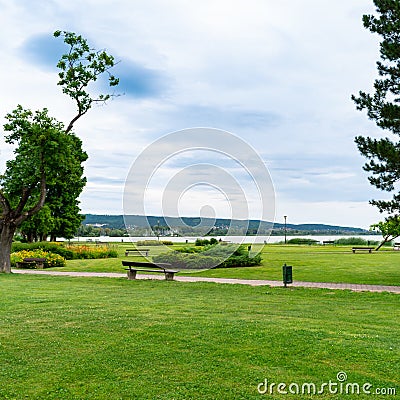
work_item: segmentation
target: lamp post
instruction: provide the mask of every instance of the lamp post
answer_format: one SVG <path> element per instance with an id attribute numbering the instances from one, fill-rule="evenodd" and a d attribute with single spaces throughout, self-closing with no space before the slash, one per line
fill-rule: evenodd
<path id="1" fill-rule="evenodd" d="M 285 214 L 284 219 L 284 229 L 285 241 L 285 245 L 287 242 L 287 217 Z"/>

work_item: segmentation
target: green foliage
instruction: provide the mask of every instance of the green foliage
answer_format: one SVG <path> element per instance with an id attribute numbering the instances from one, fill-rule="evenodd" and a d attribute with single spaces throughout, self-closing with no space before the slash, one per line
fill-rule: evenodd
<path id="1" fill-rule="evenodd" d="M 198 238 L 195 242 L 195 246 L 200 246 L 213 245 L 218 243 L 218 240 L 215 238 L 211 238 L 210 240 L 206 239 L 202 239 Z"/>
<path id="2" fill-rule="evenodd" d="M 380 50 L 381 61 L 376 62 L 380 79 L 375 79 L 374 88 L 375 92 L 371 94 L 360 91 L 358 96 L 351 96 L 358 110 L 366 110 L 368 117 L 375 122 L 377 126 L 396 135 L 400 135 L 400 99 L 399 95 L 400 77 L 400 48 L 399 44 L 400 26 L 400 9 L 398 0 L 374 0 L 377 15 L 363 15 L 364 26 L 372 32 L 381 35 Z M 372 174 L 369 178 L 370 183 L 379 189 L 390 192 L 394 191 L 400 178 L 399 160 L 400 156 L 400 142 L 387 138 L 380 139 L 358 136 L 355 141 L 361 154 L 366 157 L 368 161 L 364 166 L 364 170 Z M 398 213 L 400 209 L 400 193 L 395 193 L 392 200 L 386 201 L 378 200 L 371 200 L 372 204 L 376 205 L 381 212 Z"/>
<path id="3" fill-rule="evenodd" d="M 313 245 L 318 243 L 318 241 L 313 239 L 307 238 L 293 238 L 287 241 L 288 244 L 307 245 Z"/>
<path id="4" fill-rule="evenodd" d="M 160 246 L 164 243 L 162 241 L 154 240 L 140 240 L 142 241 L 137 241 L 136 244 L 138 246 Z"/>
<path id="5" fill-rule="evenodd" d="M 82 219 L 79 213 L 79 203 L 77 199 L 86 182 L 81 164 L 88 157 L 81 149 L 81 141 L 71 132 L 76 121 L 89 111 L 93 102 L 104 102 L 110 98 L 109 94 L 101 94 L 95 99 L 87 91 L 89 84 L 94 82 L 101 74 L 108 73 L 110 86 L 116 86 L 119 80 L 108 72 L 114 65 L 114 58 L 104 51 L 95 51 L 89 48 L 85 39 L 71 32 L 55 31 L 54 37 L 63 37 L 69 49 L 61 58 L 57 65 L 60 70 L 58 84 L 63 88 L 63 92 L 73 99 L 77 108 L 76 114 L 65 129 L 64 124 L 49 116 L 47 108 L 34 112 L 19 105 L 4 118 L 8 121 L 4 126 L 6 143 L 14 146 L 15 158 L 6 162 L 6 170 L 0 177 L 0 200 L 2 216 L 0 220 L 0 272 L 10 272 L 10 248 L 15 231 L 24 221 L 37 213 L 44 205 L 47 197 L 54 224 L 52 236 L 60 235 L 67 238 L 73 236 Z"/>
<path id="6" fill-rule="evenodd" d="M 161 254 L 153 257 L 153 262 L 160 262 L 172 264 L 174 268 L 185 269 L 200 269 L 219 268 L 246 267 L 260 265 L 262 260 L 259 254 L 249 258 L 249 252 L 247 251 L 245 246 L 227 245 L 223 246 L 219 245 L 209 245 L 202 249 L 201 248 L 187 246 L 171 252 Z"/>
<path id="7" fill-rule="evenodd" d="M 23 201 L 29 214 L 27 220 L 21 227 L 21 231 L 29 240 L 35 237 L 41 237 L 49 235 L 69 238 L 73 237 L 83 217 L 79 215 L 78 198 L 87 180 L 82 177 L 83 173 L 82 163 L 87 159 L 87 155 L 82 149 L 82 141 L 71 132 L 65 134 L 63 124 L 48 115 L 47 109 L 33 113 L 18 106 L 16 110 L 6 116 L 8 123 L 4 125 L 5 132 L 12 132 L 5 138 L 8 143 L 17 145 L 15 159 L 7 161 L 7 168 L 1 182 L 4 189 L 4 195 L 14 208 Z M 35 212 L 29 213 L 29 208 L 33 207 L 45 193 L 46 199 L 46 206 L 37 216 Z"/>
<path id="8" fill-rule="evenodd" d="M 38 212 L 23 222 L 20 227 L 19 230 L 25 241 L 31 242 L 38 239 L 42 240 L 47 237 L 51 230 L 54 229 L 54 219 L 52 215 L 49 207 L 46 203 Z"/>
<path id="9" fill-rule="evenodd" d="M 396 215 L 394 216 L 388 216 L 385 220 L 380 222 L 376 224 L 371 225 L 370 229 L 379 231 L 383 235 L 383 239 L 379 246 L 378 246 L 376 250 L 379 250 L 379 248 L 389 243 L 395 239 L 400 236 L 400 216 Z"/>
<path id="10" fill-rule="evenodd" d="M 36 202 L 39 195 L 40 184 L 45 176 L 45 183 L 55 183 L 59 177 L 57 168 L 60 163 L 67 160 L 71 154 L 68 150 L 69 136 L 63 132 L 63 124 L 47 114 L 49 110 L 45 109 L 34 113 L 19 106 L 6 116 L 7 123 L 3 125 L 5 132 L 11 132 L 5 136 L 6 143 L 17 146 L 14 151 L 15 159 L 7 161 L 6 170 L 1 179 L 4 194 L 12 205 L 17 205 L 23 198 L 27 202 L 30 196 L 34 197 L 30 203 Z"/>
<path id="11" fill-rule="evenodd" d="M 368 241 L 362 238 L 356 237 L 350 237 L 346 238 L 342 238 L 335 240 L 335 242 L 334 243 L 338 245 L 346 245 L 361 246 L 374 245 L 378 243 L 378 241 Z"/>
<path id="12" fill-rule="evenodd" d="M 199 253 L 203 251 L 203 249 L 201 248 L 188 245 L 181 247 L 176 249 L 176 251 L 183 253 Z"/>
<path id="13" fill-rule="evenodd" d="M 49 268 L 56 267 L 65 267 L 66 263 L 64 258 L 58 254 L 48 252 L 41 249 L 37 249 L 35 250 L 22 250 L 11 254 L 11 267 L 15 268 L 17 262 L 22 262 L 26 258 L 46 258 L 45 267 Z"/>
<path id="14" fill-rule="evenodd" d="M 88 93 L 87 88 L 89 84 L 95 82 L 101 74 L 108 73 L 115 64 L 114 57 L 108 54 L 105 50 L 98 51 L 90 48 L 87 42 L 83 37 L 72 32 L 62 31 L 53 32 L 56 38 L 63 37 L 64 43 L 69 46 L 69 51 L 63 55 L 56 66 L 61 70 L 58 75 L 60 79 L 58 85 L 62 87 L 63 92 L 75 100 L 78 107 L 78 115 L 80 116 L 86 113 L 91 107 L 93 102 L 105 102 L 112 96 L 109 94 L 100 94 L 98 98 L 94 98 Z M 119 79 L 113 75 L 109 74 L 109 85 L 112 87 L 118 85 Z"/>
<path id="15" fill-rule="evenodd" d="M 220 258 L 200 254 L 188 253 L 183 253 L 179 251 L 172 251 L 170 252 L 161 254 L 157 256 L 153 257 L 153 261 L 163 263 L 170 263 L 174 269 L 175 268 L 182 270 L 189 269 L 193 270 L 213 268 L 221 262 Z"/>
<path id="16" fill-rule="evenodd" d="M 254 266 L 261 265 L 262 259 L 261 254 L 257 254 L 250 257 L 249 252 L 245 248 L 245 246 L 240 246 L 235 252 L 220 265 L 219 264 L 218 268 L 231 268 L 250 267 Z"/>

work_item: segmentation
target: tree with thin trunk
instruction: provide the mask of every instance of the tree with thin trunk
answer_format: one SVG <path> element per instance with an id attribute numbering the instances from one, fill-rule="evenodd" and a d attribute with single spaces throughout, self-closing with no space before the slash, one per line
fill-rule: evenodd
<path id="1" fill-rule="evenodd" d="M 386 243 L 394 240 L 400 236 L 400 216 L 396 215 L 397 216 L 391 216 L 387 217 L 384 221 L 380 221 L 379 223 L 371 225 L 370 229 L 375 230 L 381 233 L 384 239 L 380 243 L 375 250 L 377 251 Z"/>
<path id="2" fill-rule="evenodd" d="M 113 94 L 104 94 L 94 97 L 88 92 L 88 86 L 95 81 L 103 74 L 108 74 L 109 86 L 118 86 L 119 80 L 108 71 L 115 65 L 114 58 L 105 51 L 98 51 L 91 49 L 83 37 L 71 32 L 57 31 L 53 34 L 57 38 L 62 37 L 69 50 L 61 57 L 57 65 L 60 70 L 58 85 L 62 86 L 62 91 L 73 99 L 78 110 L 65 128 L 64 124 L 49 116 L 47 109 L 34 112 L 19 105 L 10 113 L 6 115 L 7 122 L 4 126 L 6 143 L 14 145 L 14 159 L 7 161 L 5 173 L 0 178 L 0 272 L 11 272 L 10 254 L 13 236 L 17 228 L 27 219 L 35 214 L 44 206 L 49 187 L 54 186 L 62 177 L 59 172 L 60 166 L 73 162 L 77 163 L 76 144 L 77 137 L 72 132 L 75 123 L 88 112 L 94 103 L 105 103 Z"/>

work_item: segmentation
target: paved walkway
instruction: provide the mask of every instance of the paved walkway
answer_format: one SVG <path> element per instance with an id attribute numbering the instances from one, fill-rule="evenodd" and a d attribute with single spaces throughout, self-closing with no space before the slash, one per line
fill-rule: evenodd
<path id="1" fill-rule="evenodd" d="M 332 289 L 338 289 L 355 291 L 388 292 L 400 294 L 400 286 L 369 285 L 361 284 L 335 283 L 311 282 L 294 281 L 290 286 L 297 287 L 319 288 Z M 215 278 L 188 276 L 181 276 L 183 275 L 174 277 L 174 279 L 179 282 L 209 282 L 231 284 L 241 284 L 253 286 L 261 286 L 282 287 L 283 285 L 282 281 L 265 280 L 251 280 L 237 279 Z M 85 272 L 50 271 L 46 270 L 31 270 L 13 269 L 12 273 L 62 276 L 89 277 L 100 277 L 119 278 L 126 277 L 126 274 L 122 273 L 107 273 Z M 137 274 L 137 279 L 144 279 L 163 280 L 164 276 L 154 275 L 141 275 Z"/>

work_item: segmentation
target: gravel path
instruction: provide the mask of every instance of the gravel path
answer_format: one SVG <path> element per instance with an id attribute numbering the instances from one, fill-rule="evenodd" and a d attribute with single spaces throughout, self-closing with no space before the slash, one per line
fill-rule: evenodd
<path id="1" fill-rule="evenodd" d="M 356 291 L 383 292 L 388 292 L 400 294 L 400 286 L 369 285 L 361 284 L 335 283 L 313 282 L 306 282 L 296 281 L 288 286 L 295 287 L 320 288 L 331 289 L 336 289 Z M 282 287 L 283 285 L 282 281 L 264 280 L 251 280 L 237 279 L 215 278 L 188 276 L 184 276 L 175 276 L 174 280 L 180 282 L 209 282 L 231 284 L 241 284 L 253 286 L 261 286 Z M 13 269 L 12 273 L 27 274 L 62 276 L 85 277 L 98 277 L 119 278 L 126 277 L 126 273 L 108 273 L 86 272 L 46 271 L 48 270 L 31 270 Z M 164 276 L 154 275 L 144 275 L 138 274 L 136 279 L 144 279 L 163 280 Z"/>

